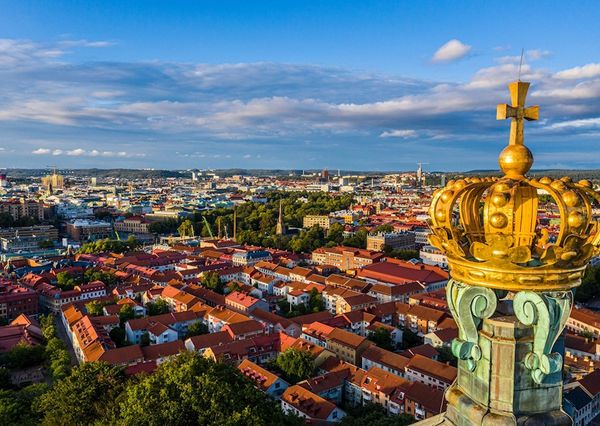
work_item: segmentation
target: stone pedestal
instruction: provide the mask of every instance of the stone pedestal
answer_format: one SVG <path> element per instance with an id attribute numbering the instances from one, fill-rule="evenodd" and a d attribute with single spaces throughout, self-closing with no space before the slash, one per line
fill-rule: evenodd
<path id="1" fill-rule="evenodd" d="M 515 316 L 501 316 L 483 320 L 482 327 L 479 332 L 479 344 L 481 356 L 472 372 L 467 360 L 458 360 L 458 376 L 456 382 L 447 390 L 446 397 L 448 405 L 442 424 L 449 424 L 457 426 L 478 425 L 542 425 L 547 426 L 572 425 L 572 421 L 568 415 L 561 410 L 562 400 L 562 371 L 547 375 L 540 385 L 532 379 L 531 371 L 525 364 L 525 359 L 532 351 L 534 337 L 532 327 L 522 324 Z"/>

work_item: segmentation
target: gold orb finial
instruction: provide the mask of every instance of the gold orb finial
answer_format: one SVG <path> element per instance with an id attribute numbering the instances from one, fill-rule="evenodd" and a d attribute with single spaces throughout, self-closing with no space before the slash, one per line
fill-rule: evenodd
<path id="1" fill-rule="evenodd" d="M 524 144 L 524 138 L 523 134 L 524 126 L 524 120 L 533 121 L 539 118 L 539 106 L 525 107 L 525 100 L 530 83 L 526 82 L 517 81 L 509 84 L 512 105 L 504 104 L 499 104 L 497 108 L 497 120 L 512 118 L 511 125 L 509 144 L 502 152 L 499 157 L 499 163 L 500 167 L 507 177 L 515 179 L 522 179 L 530 169 L 533 163 L 533 156 L 531 152 Z"/>
<path id="2" fill-rule="evenodd" d="M 501 169 L 507 177 L 517 179 L 523 177 L 530 169 L 533 163 L 533 156 L 530 150 L 525 145 L 509 145 L 500 153 L 498 161 Z"/>

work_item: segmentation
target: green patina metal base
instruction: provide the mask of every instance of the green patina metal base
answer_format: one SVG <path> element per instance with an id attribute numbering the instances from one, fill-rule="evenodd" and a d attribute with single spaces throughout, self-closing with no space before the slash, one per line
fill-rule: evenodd
<path id="1" fill-rule="evenodd" d="M 554 348 L 563 347 L 560 338 L 572 306 L 572 295 L 571 291 L 555 292 L 540 292 L 522 291 L 514 293 L 470 285 L 451 279 L 446 287 L 448 304 L 459 329 L 458 338 L 453 341 L 452 350 L 458 361 L 458 373 L 456 382 L 446 391 L 448 406 L 443 422 L 457 426 L 478 425 L 572 425 L 570 417 L 562 411 L 562 354 Z"/>
<path id="2" fill-rule="evenodd" d="M 541 383 L 537 383 L 528 360 L 535 344 L 534 328 L 519 321 L 516 316 L 501 316 L 482 320 L 477 342 L 481 355 L 475 364 L 469 359 L 459 360 L 457 381 L 447 390 L 446 397 L 448 404 L 446 413 L 442 416 L 424 421 L 420 425 L 452 425 L 456 426 L 479 425 L 519 425 L 572 426 L 572 419 L 561 410 L 562 400 L 562 372 L 558 371 L 545 375 Z"/>

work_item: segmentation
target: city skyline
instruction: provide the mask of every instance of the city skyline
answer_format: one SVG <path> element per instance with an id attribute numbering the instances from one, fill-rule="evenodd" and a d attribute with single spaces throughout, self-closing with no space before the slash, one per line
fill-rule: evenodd
<path id="1" fill-rule="evenodd" d="M 528 126 L 526 140 L 536 159 L 535 168 L 600 168 L 600 156 L 594 146 L 600 136 L 600 70 L 597 20 L 600 14 L 592 2 L 579 3 L 576 11 L 566 3 L 532 13 L 535 6 L 511 2 L 456 8 L 449 2 L 360 4 L 353 2 L 333 2 L 323 5 L 285 2 L 253 4 L 237 3 L 147 2 L 144 7 L 103 1 L 102 7 L 60 1 L 34 8 L 27 2 L 3 2 L 0 20 L 0 167 L 42 168 L 51 163 L 63 168 L 100 167 L 175 169 L 197 168 L 413 170 L 417 161 L 429 162 L 428 170 L 453 171 L 496 168 L 495 155 L 508 139 L 506 124 L 494 121 L 496 102 L 507 99 L 505 84 L 517 78 L 521 48 L 525 49 L 521 78 L 531 82 L 530 104 L 541 104 L 540 121 Z M 517 8 L 530 22 L 511 18 Z"/>

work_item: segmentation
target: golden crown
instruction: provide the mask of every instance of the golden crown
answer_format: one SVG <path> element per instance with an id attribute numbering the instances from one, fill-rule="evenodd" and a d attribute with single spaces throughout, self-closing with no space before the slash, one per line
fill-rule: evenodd
<path id="1" fill-rule="evenodd" d="M 525 107 L 525 100 L 530 83 L 518 81 L 509 84 L 512 105 L 497 105 L 497 119 L 512 118 L 509 144 L 499 156 L 499 165 L 504 173 L 503 177 L 472 177 L 448 182 L 445 187 L 435 191 L 429 213 L 432 232 L 428 241 L 445 253 L 454 279 L 470 284 L 511 291 L 531 290 L 542 291 L 558 291 L 570 289 L 579 285 L 588 261 L 598 250 L 600 242 L 599 226 L 592 213 L 592 206 L 600 202 L 600 195 L 594 191 L 591 182 L 584 180 L 575 183 L 568 176 L 560 179 L 542 178 L 529 178 L 525 176 L 533 164 L 532 152 L 523 144 L 523 120 L 538 120 L 539 106 Z M 556 234 L 538 224 L 538 208 L 541 196 L 549 197 L 556 205 L 560 218 L 560 228 Z"/>

